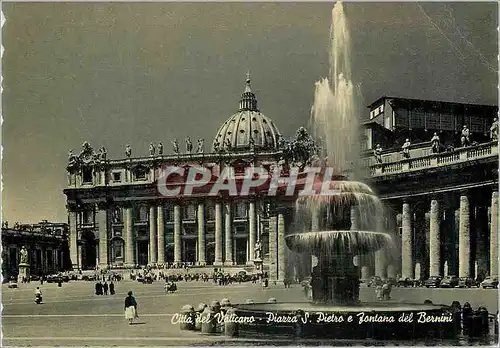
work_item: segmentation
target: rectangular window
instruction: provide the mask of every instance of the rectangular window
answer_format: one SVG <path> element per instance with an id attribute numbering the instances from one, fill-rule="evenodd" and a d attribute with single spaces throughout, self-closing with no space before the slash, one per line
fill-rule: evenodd
<path id="1" fill-rule="evenodd" d="M 236 205 L 235 214 L 235 218 L 238 219 L 245 219 L 247 216 L 247 204 L 244 202 L 238 202 Z"/>
<path id="2" fill-rule="evenodd" d="M 113 181 L 116 182 L 121 182 L 121 173 L 119 172 L 114 172 L 113 175 Z"/>
<path id="3" fill-rule="evenodd" d="M 215 220 L 215 205 L 211 202 L 206 205 L 206 218 L 208 221 L 212 221 Z"/>
<path id="4" fill-rule="evenodd" d="M 196 206 L 194 205 L 188 205 L 183 207 L 183 216 L 184 220 L 195 220 L 196 218 Z"/>
<path id="5" fill-rule="evenodd" d="M 82 169 L 82 180 L 84 184 L 92 184 L 93 180 L 92 171 L 92 169 L 87 167 Z"/>
<path id="6" fill-rule="evenodd" d="M 169 205 L 165 207 L 165 220 L 168 222 L 173 222 L 174 220 L 174 207 L 171 205 Z"/>

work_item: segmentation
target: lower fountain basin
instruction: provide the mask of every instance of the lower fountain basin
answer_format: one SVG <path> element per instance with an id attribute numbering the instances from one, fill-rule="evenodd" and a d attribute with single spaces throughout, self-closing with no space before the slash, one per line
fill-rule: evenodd
<path id="1" fill-rule="evenodd" d="M 240 330 L 279 335 L 283 334 L 295 337 L 309 338 L 314 337 L 344 339 L 365 339 L 369 338 L 382 340 L 395 339 L 407 340 L 411 339 L 442 338 L 455 338 L 458 334 L 460 326 L 460 318 L 452 312 L 450 307 L 442 305 L 401 303 L 390 301 L 363 303 L 356 305 L 333 305 L 315 304 L 307 302 L 269 303 L 243 304 L 236 306 L 236 316 L 249 319 L 254 318 L 240 325 Z"/>
<path id="2" fill-rule="evenodd" d="M 391 244 L 392 240 L 391 236 L 384 232 L 369 231 L 349 230 L 334 230 L 330 231 L 322 231 L 302 232 L 290 234 L 284 237 L 289 248 L 297 252 L 310 252 L 314 253 L 320 251 L 329 254 L 352 253 L 363 253 L 372 252 Z"/>

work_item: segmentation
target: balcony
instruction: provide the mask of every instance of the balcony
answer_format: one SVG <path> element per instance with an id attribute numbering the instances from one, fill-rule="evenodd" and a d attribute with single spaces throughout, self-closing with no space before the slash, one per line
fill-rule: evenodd
<path id="1" fill-rule="evenodd" d="M 405 159 L 384 163 L 379 163 L 370 165 L 370 175 L 372 178 L 403 173 L 408 173 L 447 166 L 458 165 L 473 161 L 488 159 L 493 161 L 498 160 L 498 142 L 490 142 L 473 146 L 458 148 L 452 151 L 448 151 L 435 154 L 431 154 L 418 157 Z"/>

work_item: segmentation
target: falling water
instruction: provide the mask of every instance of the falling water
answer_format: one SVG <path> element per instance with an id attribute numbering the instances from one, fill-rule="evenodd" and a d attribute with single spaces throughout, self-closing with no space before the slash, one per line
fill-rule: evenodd
<path id="1" fill-rule="evenodd" d="M 332 21 L 330 31 L 330 76 L 317 82 L 315 88 L 314 102 L 311 112 L 311 120 L 313 133 L 323 146 L 324 155 L 328 158 L 328 165 L 336 169 L 339 173 L 352 172 L 355 161 L 359 158 L 359 144 L 358 137 L 359 127 L 358 114 L 360 110 L 356 101 L 355 90 L 351 81 L 351 41 L 347 21 L 342 2 L 337 2 L 332 11 Z"/>

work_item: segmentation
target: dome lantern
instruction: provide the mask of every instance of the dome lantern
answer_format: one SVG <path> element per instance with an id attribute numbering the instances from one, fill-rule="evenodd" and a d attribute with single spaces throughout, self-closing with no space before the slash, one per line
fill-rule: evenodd
<path id="1" fill-rule="evenodd" d="M 239 104 L 239 111 L 249 110 L 250 111 L 258 111 L 257 106 L 257 101 L 255 95 L 251 90 L 251 83 L 250 74 L 251 73 L 247 72 L 245 90 L 241 97 Z"/>

